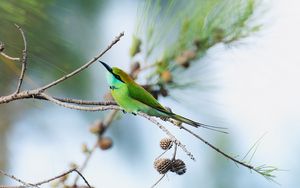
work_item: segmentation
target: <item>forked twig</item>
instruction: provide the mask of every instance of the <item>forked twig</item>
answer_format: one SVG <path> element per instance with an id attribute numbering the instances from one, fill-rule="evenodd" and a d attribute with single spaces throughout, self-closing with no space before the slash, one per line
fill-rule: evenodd
<path id="1" fill-rule="evenodd" d="M 65 176 L 73 172 L 76 172 L 84 181 L 86 185 L 90 188 L 92 187 L 90 185 L 84 176 L 75 168 L 73 168 L 56 176 L 49 179 L 38 182 L 33 184 L 31 183 L 27 183 L 12 175 L 10 175 L 1 170 L 0 169 L 0 173 L 22 184 L 21 186 L 2 186 L 0 187 L 7 188 L 13 188 L 13 187 L 17 188 L 38 187 L 44 184 L 49 183 L 55 180 Z"/>
<path id="2" fill-rule="evenodd" d="M 22 91 L 20 93 L 20 89 L 18 85 L 17 91 L 12 94 L 5 96 L 1 96 L 0 99 L 0 104 L 5 103 L 9 103 L 9 102 L 17 100 L 30 98 L 37 99 L 42 96 L 39 95 L 45 91 L 45 90 L 50 88 L 67 79 L 79 73 L 84 70 L 99 59 L 101 57 L 109 50 L 120 40 L 123 35 L 124 37 L 124 32 L 121 32 L 111 43 L 110 45 L 109 45 L 96 56 L 88 62 L 72 72 L 48 84 L 35 89 L 28 90 Z M 20 85 L 22 84 L 24 75 L 26 68 L 26 61 L 24 61 L 23 66 L 20 77 L 19 81 Z M 80 103 L 80 101 L 71 99 L 68 103 Z M 26 59 L 27 55 L 25 56 L 23 52 L 23 59 L 27 60 Z M 24 41 L 25 39 L 25 35 L 23 39 Z M 93 104 L 87 104 L 90 105 L 95 105 Z M 20 31 L 24 32 L 21 30 L 20 30 Z M 22 36 L 24 35 L 23 33 Z M 23 71 L 23 76 L 22 74 Z"/>
<path id="3" fill-rule="evenodd" d="M 114 110 L 112 111 L 107 115 L 103 121 L 104 129 L 101 133 L 101 135 L 99 135 L 100 138 L 111 124 L 115 116 L 117 115 L 118 111 L 119 110 Z M 82 172 L 83 172 L 83 171 L 86 167 L 92 156 L 96 149 L 98 145 L 98 140 L 97 140 L 94 145 L 90 152 L 86 155 L 86 157 L 79 170 L 77 171 Z M 79 176 L 76 176 L 73 184 L 75 187 L 79 178 Z"/>

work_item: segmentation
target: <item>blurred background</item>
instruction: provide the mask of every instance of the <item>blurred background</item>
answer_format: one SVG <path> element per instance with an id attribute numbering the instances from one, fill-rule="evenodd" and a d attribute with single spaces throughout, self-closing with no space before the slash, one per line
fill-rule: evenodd
<path id="1" fill-rule="evenodd" d="M 20 56 L 23 46 L 21 37 L 14 25 L 16 23 L 23 27 L 28 40 L 29 59 L 24 88 L 33 88 L 50 82 L 70 72 L 90 59 L 109 44 L 114 37 L 124 30 L 125 35 L 118 44 L 103 56 L 102 61 L 129 71 L 131 61 L 145 61 L 149 62 L 164 61 L 168 64 L 163 67 L 173 74 L 173 84 L 163 83 L 169 91 L 169 96 L 159 98 L 161 103 L 172 108 L 176 112 L 192 119 L 213 125 L 228 127 L 230 134 L 226 135 L 204 130 L 196 130 L 199 134 L 230 154 L 243 156 L 260 137 L 265 134 L 252 160 L 254 166 L 265 164 L 272 165 L 284 170 L 276 173 L 276 180 L 282 187 L 295 188 L 299 183 L 300 166 L 298 160 L 300 156 L 300 145 L 298 141 L 300 130 L 298 123 L 300 119 L 300 89 L 299 82 L 300 59 L 298 52 L 300 25 L 299 1 L 295 0 L 283 1 L 261 1 L 253 7 L 254 12 L 247 12 L 250 0 L 229 0 L 222 4 L 221 1 L 202 1 L 198 4 L 191 0 L 184 3 L 175 3 L 171 7 L 166 1 L 161 3 L 161 9 L 147 8 L 152 3 L 139 1 L 62 1 L 53 0 L 43 1 L 33 0 L 19 1 L 0 0 L 0 39 L 5 45 L 5 52 L 13 56 Z M 69 168 L 70 163 L 81 164 L 85 157 L 81 150 L 81 144 L 86 143 L 90 148 L 97 138 L 89 132 L 89 128 L 94 121 L 105 116 L 109 112 L 83 112 L 66 109 L 50 103 L 34 100 L 20 100 L 15 102 L 0 105 L 0 169 L 14 175 L 27 182 L 35 182 L 52 177 Z M 108 151 L 96 150 L 83 174 L 94 187 L 150 187 L 160 176 L 153 167 L 153 161 L 161 152 L 158 141 L 166 135 L 159 129 L 144 119 L 127 114 L 120 114 L 105 134 L 113 139 L 113 147 Z M 204 187 L 208 188 L 261 187 L 278 187 L 276 183 L 269 182 L 265 178 L 242 167 L 238 168 L 234 164 L 189 135 L 166 124 L 169 129 L 183 142 L 196 158 L 196 162 L 192 161 L 179 149 L 178 157 L 184 160 L 187 166 L 187 172 L 181 176 L 169 173 L 157 187 Z M 48 92 L 55 96 L 102 101 L 108 89 L 105 79 L 105 70 L 99 64 L 94 64 L 86 71 L 52 88 Z M 0 96 L 7 95 L 15 90 L 20 69 L 18 64 L 0 57 Z M 178 55 L 181 48 L 187 48 L 192 45 L 189 37 L 194 37 L 198 35 L 204 39 L 204 48 L 199 49 L 189 68 L 173 67 L 168 60 Z M 188 16 L 199 9 L 189 11 L 193 5 L 201 6 L 208 10 L 210 6 L 218 5 L 214 12 L 227 12 L 223 15 L 205 16 L 195 20 L 205 20 L 202 28 L 191 30 L 193 19 L 183 22 Z M 138 83 L 161 83 L 161 77 L 157 78 L 150 72 L 138 78 Z M 137 37 L 142 41 L 141 55 L 132 54 L 132 47 Z M 0 176 L 0 184 L 16 185 L 12 180 Z M 172 36 L 184 36 L 181 44 L 171 46 L 178 38 Z M 208 27 L 210 22 L 222 26 L 222 30 Z M 231 21 L 244 16 L 247 22 Z M 225 19 L 215 23 L 211 20 L 220 16 Z M 161 68 L 159 63 L 154 72 L 159 75 Z M 148 47 L 149 56 L 142 50 L 146 45 Z M 155 25 L 154 15 L 162 22 Z M 186 23 L 188 34 L 182 33 Z M 237 5 L 241 12 L 233 11 Z M 236 30 L 230 31 L 233 26 Z"/>

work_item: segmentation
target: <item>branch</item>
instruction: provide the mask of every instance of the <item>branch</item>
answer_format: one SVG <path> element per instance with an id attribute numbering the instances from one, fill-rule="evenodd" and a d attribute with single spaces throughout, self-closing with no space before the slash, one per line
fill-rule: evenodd
<path id="1" fill-rule="evenodd" d="M 103 130 L 99 136 L 98 140 L 100 138 L 111 124 L 114 118 L 117 114 L 118 111 L 116 110 L 114 110 L 110 112 L 106 117 L 103 122 Z M 97 139 L 93 147 L 89 153 L 87 154 L 85 159 L 83 163 L 78 171 L 81 172 L 85 169 L 87 165 L 90 160 L 92 155 L 96 149 L 98 145 L 98 141 Z M 76 186 L 77 182 L 79 178 L 79 176 L 77 176 L 74 181 L 73 185 Z"/>
<path id="2" fill-rule="evenodd" d="M 20 187 L 29 187 L 33 185 L 28 183 L 27 183 L 18 178 L 13 175 L 8 174 L 5 172 L 1 170 L 0 169 L 0 174 L 4 175 L 5 176 L 18 182 L 22 184 L 23 186 Z M 5 187 L 4 185 L 3 187 Z M 15 187 L 17 187 L 16 185 Z"/>
<path id="3" fill-rule="evenodd" d="M 0 55 L 7 59 L 11 60 L 12 61 L 20 61 L 20 58 L 12 57 L 4 53 L 4 48 L 5 50 L 4 45 L 1 41 L 0 43 Z"/>
<path id="4" fill-rule="evenodd" d="M 22 65 L 21 73 L 19 79 L 19 80 L 16 91 L 15 90 L 15 94 L 19 93 L 20 91 L 21 86 L 23 82 L 24 76 L 26 71 L 27 65 L 27 45 L 26 38 L 23 31 L 21 27 L 16 24 L 15 25 L 19 30 L 22 36 L 24 45 L 24 49 L 23 49 L 21 61 Z"/>
<path id="5" fill-rule="evenodd" d="M 119 41 L 122 36 L 124 36 L 124 32 L 122 32 L 112 41 L 110 45 L 101 52 L 95 57 L 91 60 L 82 66 L 70 73 L 64 76 L 59 79 L 48 84 L 39 88 L 30 90 L 26 90 L 21 92 L 16 92 L 12 94 L 5 96 L 0 97 L 0 104 L 7 103 L 12 102 L 10 101 L 20 100 L 20 99 L 40 97 L 40 94 L 47 89 L 54 86 L 63 81 L 79 73 L 88 67 L 95 62 L 101 57 L 109 50 Z M 80 102 L 75 100 L 71 103 L 75 103 Z M 24 66 L 24 71 L 26 70 Z"/>
<path id="6" fill-rule="evenodd" d="M 37 183 L 31 184 L 33 183 L 27 183 L 19 179 L 12 175 L 10 175 L 6 173 L 1 170 L 0 169 L 0 173 L 8 177 L 17 181 L 23 185 L 21 186 L 0 186 L 2 188 L 20 188 L 35 187 L 39 187 L 39 186 L 44 184 L 49 183 L 55 180 L 63 177 L 73 172 L 76 172 L 84 181 L 89 188 L 91 188 L 90 184 L 88 182 L 84 176 L 75 168 L 74 168 L 62 173 L 61 174 L 46 180 L 41 181 Z"/>
<path id="7" fill-rule="evenodd" d="M 12 57 L 8 55 L 3 52 L 0 52 L 0 56 L 1 54 L 4 58 L 14 61 L 20 61 L 20 58 L 14 57 Z"/>
<path id="8" fill-rule="evenodd" d="M 207 141 L 201 137 L 190 130 L 183 126 L 180 126 L 180 129 L 182 129 L 186 131 L 204 143 L 225 157 L 233 161 L 234 162 L 239 164 L 245 167 L 250 169 L 250 170 L 254 169 L 254 167 L 245 163 L 241 161 L 240 161 L 224 152 Z"/>
<path id="9" fill-rule="evenodd" d="M 115 105 L 97 106 L 95 107 L 88 107 L 84 106 L 74 105 L 59 101 L 60 100 L 55 99 L 52 97 L 44 93 L 41 93 L 40 95 L 49 101 L 54 103 L 63 107 L 77 110 L 86 111 L 98 111 L 115 110 L 120 110 L 121 108 L 119 106 Z"/>
<path id="10" fill-rule="evenodd" d="M 70 73 L 64 76 L 57 80 L 52 82 L 47 85 L 44 86 L 40 88 L 38 88 L 39 91 L 43 91 L 65 80 L 79 73 L 88 67 L 95 62 L 101 57 L 109 50 L 119 41 L 122 36 L 124 36 L 124 32 L 121 32 L 111 43 L 106 49 L 101 52 L 100 53 L 100 54 L 96 56 L 88 62 L 82 66 Z"/>
<path id="11" fill-rule="evenodd" d="M 137 113 L 137 114 L 147 119 L 156 125 L 172 139 L 176 145 L 180 147 L 190 158 L 190 159 L 195 160 L 195 159 L 191 152 L 186 149 L 185 145 L 182 144 L 172 133 L 161 124 L 155 119 L 152 117 L 144 113 L 140 112 Z"/>
<path id="12" fill-rule="evenodd" d="M 116 105 L 118 104 L 114 101 L 104 101 L 98 102 L 100 101 L 94 101 L 80 100 L 76 99 L 64 98 L 53 97 L 53 98 L 62 102 L 71 103 L 81 105 L 99 105 L 103 106 L 112 105 Z"/>
<path id="13" fill-rule="evenodd" d="M 165 177 L 167 173 L 163 174 L 151 187 L 152 188 L 156 187 L 158 184 L 159 183 L 161 182 L 164 177 Z"/>

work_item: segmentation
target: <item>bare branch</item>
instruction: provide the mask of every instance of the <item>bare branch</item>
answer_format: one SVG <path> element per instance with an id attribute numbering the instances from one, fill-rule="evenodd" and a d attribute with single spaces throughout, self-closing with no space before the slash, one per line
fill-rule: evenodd
<path id="1" fill-rule="evenodd" d="M 59 101 L 48 95 L 44 93 L 42 93 L 39 95 L 45 98 L 45 99 L 63 107 L 77 110 L 86 111 L 97 111 L 114 110 L 120 110 L 121 108 L 119 106 L 115 105 L 100 106 L 94 107 L 88 107 L 84 106 L 74 105 Z"/>
<path id="2" fill-rule="evenodd" d="M 139 115 L 147 119 L 156 125 L 162 130 L 173 140 L 175 144 L 181 148 L 190 158 L 190 159 L 195 160 L 195 159 L 191 152 L 186 149 L 186 146 L 181 143 L 172 133 L 161 124 L 155 119 L 152 117 L 144 113 L 140 112 L 138 112 L 138 116 Z"/>
<path id="3" fill-rule="evenodd" d="M 114 118 L 117 114 L 118 110 L 114 110 L 110 112 L 103 121 L 104 126 L 104 130 L 101 133 L 101 134 L 98 139 L 100 138 L 111 124 Z M 96 149 L 98 145 L 98 141 L 97 139 L 93 147 L 89 153 L 87 154 L 85 159 L 83 163 L 78 171 L 81 172 L 85 169 L 87 165 L 90 160 L 92 155 Z M 79 176 L 76 176 L 76 177 L 74 181 L 73 185 L 76 185 L 79 178 Z"/>
<path id="4" fill-rule="evenodd" d="M 91 187 L 86 179 L 80 172 L 80 170 L 79 172 L 76 168 L 75 170 L 84 181 L 87 185 L 89 188 L 91 188 Z"/>
<path id="5" fill-rule="evenodd" d="M 0 55 L 7 59 L 11 60 L 12 61 L 20 61 L 20 58 L 12 57 L 4 53 L 4 48 L 5 50 L 4 45 L 1 41 L 0 43 Z"/>
<path id="6" fill-rule="evenodd" d="M 45 180 L 42 181 L 34 184 L 34 185 L 39 186 L 43 184 L 45 184 L 60 178 L 67 175 L 68 174 L 73 173 L 71 172 L 76 171 L 76 168 L 74 168 L 69 170 L 65 172 L 64 172 L 61 174 L 49 179 Z"/>
<path id="7" fill-rule="evenodd" d="M 98 55 L 88 62 L 82 66 L 70 73 L 53 82 L 49 83 L 49 84 L 44 86 L 40 88 L 38 88 L 39 91 L 43 91 L 65 80 L 79 73 L 88 67 L 95 62 L 101 57 L 109 50 L 119 41 L 122 36 L 124 36 L 124 32 L 121 32 L 111 43 L 109 46 Z"/>
<path id="8" fill-rule="evenodd" d="M 119 41 L 122 36 L 124 36 L 124 32 L 122 32 L 114 39 L 108 47 L 104 49 L 101 53 L 85 64 L 79 68 L 72 72 L 53 82 L 49 84 L 36 89 L 21 91 L 23 92 L 16 92 L 12 94 L 5 96 L 0 97 L 0 104 L 7 103 L 11 102 L 12 101 L 18 100 L 26 98 L 31 98 L 40 97 L 40 94 L 45 90 L 79 73 L 88 67 L 95 62 L 101 57 L 109 50 Z M 80 101 L 78 101 L 74 101 L 70 103 L 76 103 Z M 93 111 L 97 111 L 99 110 L 95 110 Z"/>
<path id="9" fill-rule="evenodd" d="M 23 82 L 24 76 L 26 71 L 27 65 L 27 45 L 26 38 L 23 31 L 21 27 L 16 24 L 15 25 L 19 30 L 22 36 L 24 45 L 24 49 L 23 49 L 21 61 L 22 65 L 21 73 L 19 79 L 19 80 L 16 91 L 15 90 L 15 94 L 19 93 L 20 91 L 21 86 Z"/>
<path id="10" fill-rule="evenodd" d="M 20 61 L 20 58 L 14 57 L 12 57 L 8 55 L 3 52 L 0 52 L 0 56 L 1 54 L 4 58 L 14 61 Z"/>
<path id="11" fill-rule="evenodd" d="M 100 105 L 104 106 L 111 105 L 116 105 L 118 104 L 114 101 L 104 101 L 98 102 L 100 101 L 94 101 L 80 100 L 76 99 L 64 98 L 53 97 L 53 98 L 62 102 L 71 103 L 81 105 Z"/>
<path id="12" fill-rule="evenodd" d="M 166 176 L 166 173 L 162 175 L 151 187 L 152 188 L 156 187 L 161 180 Z"/>
<path id="13" fill-rule="evenodd" d="M 5 172 L 1 170 L 0 169 L 0 174 L 1 174 L 18 182 L 22 184 L 24 188 L 25 187 L 31 187 L 34 185 L 25 182 L 18 178 L 13 175 L 8 174 Z M 19 186 L 14 186 L 17 187 Z M 4 185 L 3 187 L 5 187 Z"/>
<path id="14" fill-rule="evenodd" d="M 21 186 L 0 186 L 0 188 L 20 188 L 35 187 L 39 187 L 41 185 L 49 183 L 53 181 L 69 174 L 73 172 L 76 172 L 84 181 L 89 188 L 91 188 L 90 184 L 88 182 L 84 176 L 75 168 L 69 170 L 65 172 L 64 172 L 61 174 L 46 180 L 44 180 L 34 184 L 30 183 L 27 183 L 19 179 L 12 175 L 10 175 L 6 173 L 1 170 L 0 169 L 0 173 L 12 179 L 13 179 L 22 184 Z"/>
<path id="15" fill-rule="evenodd" d="M 251 170 L 255 169 L 254 168 L 254 167 L 245 163 L 241 161 L 240 161 L 224 152 L 207 141 L 201 137 L 190 130 L 183 126 L 180 126 L 180 129 L 182 129 L 186 131 L 197 138 L 198 139 L 213 149 L 217 152 L 236 163 L 237 163 L 245 167 L 250 169 Z"/>
<path id="16" fill-rule="evenodd" d="M 83 171 L 86 167 L 93 154 L 96 149 L 98 145 L 98 142 L 96 141 L 92 149 L 88 152 L 84 161 L 82 164 L 82 165 L 78 171 L 79 172 L 83 172 Z M 75 177 L 73 185 L 76 185 L 78 180 L 79 180 L 80 175 L 79 174 Z"/>

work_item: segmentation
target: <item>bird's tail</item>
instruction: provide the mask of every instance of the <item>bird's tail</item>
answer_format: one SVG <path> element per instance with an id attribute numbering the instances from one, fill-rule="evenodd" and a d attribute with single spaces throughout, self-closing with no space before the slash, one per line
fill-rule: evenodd
<path id="1" fill-rule="evenodd" d="M 196 127 L 201 127 L 211 130 L 223 133 L 228 133 L 225 131 L 223 131 L 227 128 L 223 127 L 213 126 L 204 124 L 197 122 L 194 121 L 179 115 L 173 113 L 169 115 L 171 116 L 171 118 L 179 121 L 190 125 Z"/>

